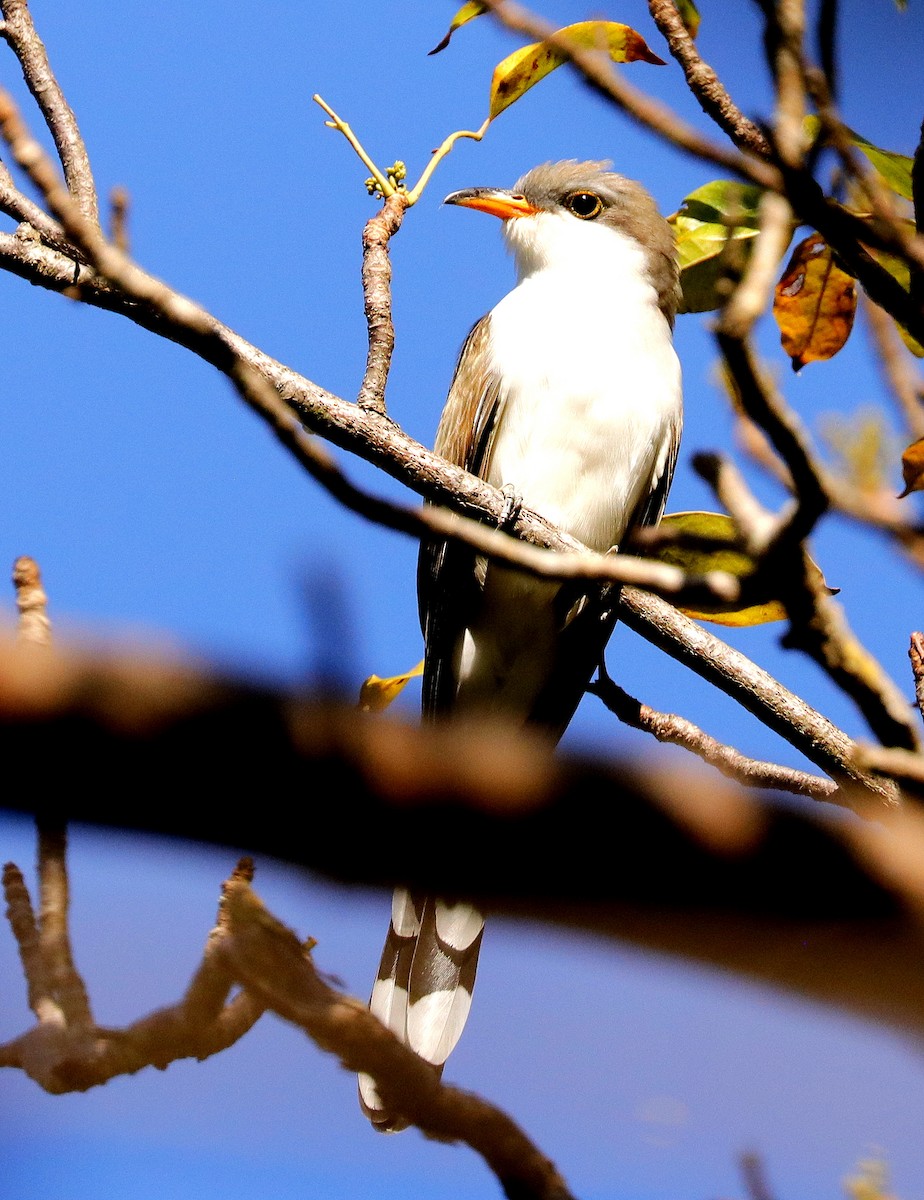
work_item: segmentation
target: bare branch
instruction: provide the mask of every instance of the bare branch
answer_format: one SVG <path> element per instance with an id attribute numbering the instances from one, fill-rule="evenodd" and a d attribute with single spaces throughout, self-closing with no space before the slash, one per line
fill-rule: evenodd
<path id="1" fill-rule="evenodd" d="M 903 343 L 891 318 L 879 307 L 863 296 L 861 309 L 866 320 L 866 326 L 884 378 L 892 393 L 906 422 L 912 438 L 924 437 L 924 383 L 911 355 Z"/>
<path id="2" fill-rule="evenodd" d="M 126 254 L 129 254 L 130 242 L 128 224 L 128 217 L 130 206 L 130 197 L 126 188 L 121 186 L 112 187 L 110 195 L 110 239 L 117 249 Z"/>
<path id="3" fill-rule="evenodd" d="M 21 785 L 36 747 L 67 758 L 74 780 L 94 780 L 67 794 L 68 818 L 239 845 L 354 882 L 439 888 L 503 912 L 538 915 L 733 970 L 908 1030 L 924 1032 L 924 928 L 924 834 L 919 813 L 871 809 L 877 823 L 814 820 L 758 799 L 705 769 L 694 772 L 644 763 L 598 763 L 556 753 L 525 733 L 491 726 L 424 728 L 284 694 L 272 694 L 139 659 L 103 661 L 48 653 L 38 679 L 34 656 L 4 647 L 0 660 L 0 738 L 15 738 L 17 753 L 8 756 L 7 807 L 36 811 L 57 802 Z M 296 814 L 287 798 L 292 790 L 323 773 L 326 787 Z M 620 829 L 619 870 L 614 870 L 611 838 L 587 838 L 587 829 L 607 829 L 615 819 Z M 233 807 L 223 801 L 231 787 L 260 794 L 260 805 Z M 125 775 L 144 780 L 131 807 L 124 804 Z M 257 792 L 271 759 L 277 787 Z M 428 843 L 446 848 L 437 858 L 419 852 Z M 227 961 L 219 955 L 214 966 L 229 975 Z M 337 806 L 322 802 L 329 791 L 339 796 Z M 863 969 L 843 971 L 847 959 Z M 477 854 L 477 879 L 469 867 Z"/>
<path id="4" fill-rule="evenodd" d="M 916 703 L 921 716 L 924 717 L 924 635 L 920 632 L 913 632 L 910 637 L 909 656 L 911 662 L 915 688 Z"/>
<path id="5" fill-rule="evenodd" d="M 785 537 L 791 544 L 802 541 L 827 509 L 828 501 L 800 422 L 774 386 L 766 371 L 761 371 L 749 341 L 726 333 L 720 328 L 715 335 L 744 412 L 763 429 L 780 455 L 793 481 L 796 505 L 785 526 Z"/>
<path id="6" fill-rule="evenodd" d="M 30 935 L 31 904 L 20 872 L 10 863 L 3 874 L 11 921 L 19 943 L 29 988 L 30 1005 L 39 1017 L 39 1025 L 0 1047 L 0 1066 L 20 1068 L 50 1094 L 85 1090 L 151 1065 L 161 1069 L 184 1056 L 202 1059 L 225 1049 L 245 1034 L 265 1010 L 255 997 L 242 993 L 227 1003 L 233 980 L 218 962 L 218 941 L 225 927 L 220 916 L 217 928 L 209 937 L 203 959 L 180 1004 L 154 1013 L 123 1029 L 105 1029 L 94 1024 L 83 983 L 73 967 L 66 917 L 68 884 L 64 856 L 63 830 L 53 834 L 50 823 L 39 815 L 45 831 L 39 857 L 43 918 L 41 937 Z M 252 865 L 244 859 L 230 878 L 248 881 L 252 876 Z"/>
<path id="7" fill-rule="evenodd" d="M 879 794 L 881 801 L 890 807 L 898 802 L 897 791 L 858 770 L 855 760 L 856 745 L 849 737 L 753 662 L 663 601 L 633 588 L 624 588 L 620 597 L 620 619 L 648 640 L 730 696 L 842 785 L 860 784 Z"/>
<path id="8" fill-rule="evenodd" d="M 741 149 L 765 159 L 771 158 L 770 146 L 761 130 L 737 108 L 713 68 L 702 59 L 672 0 L 649 0 L 649 12 L 666 40 L 671 54 L 683 69 L 688 85 L 704 111 L 731 139 Z"/>
<path id="9" fill-rule="evenodd" d="M 367 222 L 363 232 L 363 255 L 362 278 L 369 345 L 365 373 L 357 400 L 359 407 L 384 414 L 386 410 L 385 391 L 395 339 L 391 310 L 391 267 L 388 249 L 390 239 L 400 227 L 407 207 L 406 198 L 398 191 L 386 199 L 381 212 Z"/>
<path id="10" fill-rule="evenodd" d="M 33 24 L 27 0 L 0 0 L 0 11 L 5 19 L 4 37 L 19 60 L 25 81 L 41 112 L 54 141 L 69 190 L 82 214 L 91 222 L 98 222 L 98 200 L 88 155 L 74 115 L 51 69 L 45 48 Z"/>
<path id="11" fill-rule="evenodd" d="M 588 687 L 588 691 L 597 696 L 625 724 L 652 735 L 660 742 L 685 748 L 730 778 L 745 786 L 783 791 L 833 803 L 839 803 L 839 788 L 831 780 L 787 767 L 750 758 L 733 747 L 720 742 L 691 722 L 676 714 L 660 712 L 633 698 L 602 671 L 599 677 Z"/>
<path id="12" fill-rule="evenodd" d="M 779 265 L 792 237 L 793 223 L 792 209 L 785 197 L 768 191 L 761 198 L 759 208 L 760 229 L 742 278 L 722 310 L 717 327 L 725 336 L 741 341 L 748 336 L 754 324 L 766 309 L 779 271 Z"/>
<path id="13" fill-rule="evenodd" d="M 463 1141 L 482 1156 L 511 1200 L 571 1200 L 571 1193 L 555 1166 L 504 1112 L 477 1096 L 439 1082 L 430 1066 L 396 1038 L 359 1000 L 341 994 L 325 984 L 299 946 L 298 937 L 274 918 L 245 883 L 230 880 L 225 889 L 225 910 L 228 920 L 228 936 L 221 941 L 221 955 L 227 967 L 248 991 L 283 1018 L 301 1027 L 320 1048 L 337 1056 L 348 1071 L 371 1075 L 388 1110 L 400 1114 L 429 1136 L 443 1141 Z"/>
<path id="14" fill-rule="evenodd" d="M 69 928 L 69 891 L 66 864 L 66 830 L 64 824 L 55 818 L 41 817 L 38 822 L 39 930 L 39 945 L 50 1000 L 56 1007 L 61 1025 L 66 1026 L 78 1037 L 92 1029 L 94 1023 L 84 982 L 77 971 L 71 955 Z"/>
<path id="15" fill-rule="evenodd" d="M 44 590 L 38 565 L 33 559 L 27 556 L 20 556 L 14 564 L 13 579 L 16 595 L 16 602 L 19 613 L 18 634 L 21 641 L 43 646 L 48 645 L 51 639 L 51 627 L 47 612 L 47 596 Z"/>
<path id="16" fill-rule="evenodd" d="M 804 651 L 820 665 L 856 704 L 875 734 L 886 744 L 913 749 L 919 745 L 919 733 L 911 720 L 905 698 L 872 655 L 862 645 L 847 624 L 842 608 L 829 597 L 823 580 L 812 567 L 800 540 L 792 536 L 799 510 L 791 517 L 772 518 L 756 501 L 741 476 L 730 463 L 716 456 L 698 455 L 694 464 L 714 487 L 727 506 L 750 552 L 759 556 L 758 574 L 768 573 L 786 610 L 790 625 L 780 644 Z"/>

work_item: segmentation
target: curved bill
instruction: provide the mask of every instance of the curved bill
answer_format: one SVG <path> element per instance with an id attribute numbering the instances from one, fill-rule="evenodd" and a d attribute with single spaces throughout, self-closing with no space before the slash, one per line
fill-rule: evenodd
<path id="1" fill-rule="evenodd" d="M 504 220 L 531 215 L 539 211 L 535 206 L 528 202 L 522 194 L 503 189 L 483 187 L 456 191 L 445 198 L 444 203 L 472 208 L 498 217 Z"/>

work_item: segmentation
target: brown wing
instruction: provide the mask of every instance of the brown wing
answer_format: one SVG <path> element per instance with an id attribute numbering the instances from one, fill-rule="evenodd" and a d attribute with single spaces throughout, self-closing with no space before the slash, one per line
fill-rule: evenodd
<path id="1" fill-rule="evenodd" d="M 466 622 L 478 606 L 480 589 L 475 572 L 475 554 L 463 546 L 445 542 L 422 543 L 418 564 L 418 606 L 426 646 L 423 685 L 423 712 L 428 718 L 447 710 L 455 697 L 461 648 Z M 497 376 L 489 369 L 488 347 L 490 316 L 485 316 L 474 326 L 463 345 L 438 428 L 434 448 L 441 456 L 479 476 L 489 458 L 502 400 Z"/>
<path id="2" fill-rule="evenodd" d="M 641 526 L 658 524 L 663 513 L 678 457 L 682 428 L 682 423 L 678 420 L 671 426 L 667 451 L 663 467 L 659 476 L 653 479 L 650 491 L 637 506 L 628 523 L 624 540 L 627 540 L 633 529 Z"/>

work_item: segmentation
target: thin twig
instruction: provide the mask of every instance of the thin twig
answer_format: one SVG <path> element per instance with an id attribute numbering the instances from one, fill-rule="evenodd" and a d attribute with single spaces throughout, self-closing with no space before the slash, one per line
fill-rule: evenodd
<path id="1" fill-rule="evenodd" d="M 27 556 L 20 556 L 14 564 L 13 575 L 17 607 L 19 612 L 18 635 L 21 641 L 44 646 L 49 645 L 51 638 L 51 627 L 47 612 L 47 596 L 44 590 L 38 565 L 33 559 Z"/>
<path id="2" fill-rule="evenodd" d="M 128 225 L 128 218 L 130 206 L 130 196 L 128 190 L 122 186 L 114 186 L 110 194 L 110 239 L 121 252 L 128 254 L 130 250 L 130 241 Z"/>
<path id="3" fill-rule="evenodd" d="M 792 768 L 748 757 L 735 748 L 719 741 L 688 720 L 676 714 L 660 712 L 634 698 L 601 670 L 599 677 L 589 685 L 587 690 L 598 697 L 624 724 L 650 734 L 662 743 L 681 746 L 716 768 L 724 775 L 745 786 L 782 791 L 832 803 L 847 802 L 839 800 L 840 790 L 837 784 L 829 779 Z"/>
<path id="4" fill-rule="evenodd" d="M 33 1010 L 40 1024 L 0 1047 L 0 1066 L 17 1067 L 52 1095 L 85 1090 L 152 1065 L 164 1070 L 169 1063 L 185 1057 L 203 1059 L 225 1049 L 241 1038 L 265 1011 L 257 998 L 244 992 L 227 1001 L 234 982 L 219 961 L 219 940 L 226 923 L 221 919 L 209 937 L 201 963 L 180 1003 L 144 1017 L 123 1029 L 108 1029 L 95 1025 L 83 983 L 73 966 L 66 922 L 67 878 L 61 839 L 56 843 L 47 820 L 45 825 L 45 848 L 40 854 L 43 925 L 39 938 L 28 894 L 19 869 L 9 863 L 3 874 L 10 918 L 20 949 Z M 243 859 L 231 878 L 247 881 L 252 877 L 252 864 Z"/>
<path id="5" fill-rule="evenodd" d="M 620 595 L 620 619 L 649 641 L 734 699 L 803 754 L 806 758 L 843 785 L 857 784 L 872 791 L 888 807 L 898 803 L 897 790 L 874 780 L 858 769 L 855 761 L 856 745 L 847 735 L 752 661 L 698 624 L 664 602 L 635 588 L 624 588 Z"/>
<path id="6" fill-rule="evenodd" d="M 773 192 L 765 192 L 759 201 L 759 233 L 753 244 L 743 276 L 721 312 L 717 327 L 726 335 L 740 340 L 746 337 L 766 308 L 779 272 L 779 265 L 792 237 L 793 217 L 791 206 L 785 197 Z"/>
<path id="7" fill-rule="evenodd" d="M 683 69 L 689 87 L 704 111 L 740 148 L 767 160 L 771 157 L 771 150 L 766 138 L 758 126 L 743 114 L 734 103 L 713 68 L 702 59 L 692 38 L 686 28 L 673 0 L 649 0 L 649 12 L 666 40 L 671 54 Z"/>
<path id="8" fill-rule="evenodd" d="M 70 899 L 66 861 L 67 845 L 66 827 L 61 821 L 45 817 L 38 819 L 39 943 L 50 997 L 60 1012 L 62 1023 L 78 1038 L 92 1029 L 94 1024 L 86 988 L 72 958 L 69 925 Z"/>
<path id="9" fill-rule="evenodd" d="M 913 632 L 910 636 L 909 655 L 914 681 L 916 702 L 920 714 L 924 719 L 924 635 L 920 632 Z"/>
<path id="10" fill-rule="evenodd" d="M 407 200 L 409 206 L 415 203 L 419 200 L 431 177 L 436 168 L 449 153 L 459 139 L 468 139 L 481 142 L 489 127 L 491 120 L 490 116 L 477 131 L 462 130 L 457 131 L 449 135 L 433 153 L 418 181 L 408 193 Z"/>
<path id="11" fill-rule="evenodd" d="M 780 455 L 793 480 L 796 506 L 778 536 L 791 544 L 801 542 L 808 535 L 827 508 L 827 497 L 809 447 L 807 438 L 797 417 L 789 408 L 765 371 L 761 371 L 749 339 L 727 334 L 721 327 L 716 330 L 716 338 L 743 409 L 748 416 L 762 428 Z"/>
<path id="12" fill-rule="evenodd" d="M 369 156 L 349 125 L 339 117 L 320 95 L 314 94 L 311 99 L 327 113 L 330 118 L 325 124 L 329 127 L 339 132 L 344 136 L 360 159 L 369 171 L 384 199 L 396 194 L 397 190 Z"/>
<path id="13" fill-rule="evenodd" d="M 465 1142 L 483 1158 L 511 1200 L 571 1200 L 571 1193 L 555 1166 L 507 1114 L 480 1097 L 439 1082 L 431 1068 L 370 1013 L 364 1004 L 327 986 L 302 951 L 297 936 L 278 921 L 243 881 L 229 881 L 224 893 L 229 935 L 221 941 L 221 953 L 227 968 L 251 994 L 283 1018 L 300 1027 L 320 1049 L 336 1055 L 346 1070 L 371 1075 L 388 1110 L 402 1115 L 432 1138 Z"/>
<path id="14" fill-rule="evenodd" d="M 861 293 L 861 308 L 872 345 L 884 379 L 896 401 L 906 423 L 911 439 L 924 437 L 924 382 L 911 354 L 902 341 L 894 322 L 888 314 Z"/>
<path id="15" fill-rule="evenodd" d="M 26 0 L 0 0 L 0 12 L 5 18 L 4 37 L 20 61 L 25 81 L 41 112 L 54 141 L 68 188 L 82 214 L 93 223 L 98 222 L 98 203 L 92 171 L 84 142 L 74 115 L 51 69 L 45 48 L 34 26 Z"/>
<path id="16" fill-rule="evenodd" d="M 386 198 L 381 212 L 367 221 L 363 231 L 362 281 L 368 336 L 368 349 L 365 371 L 357 402 L 360 408 L 372 410 L 382 414 L 386 412 L 385 391 L 395 340 L 391 300 L 391 266 L 389 254 L 389 241 L 400 227 L 409 202 L 404 194 L 397 192 Z"/>
<path id="17" fill-rule="evenodd" d="M 717 456 L 698 455 L 694 464 L 724 500 L 748 550 L 759 557 L 757 575 L 771 578 L 789 619 L 789 628 L 781 640 L 782 646 L 802 650 L 815 660 L 856 704 L 875 734 L 886 744 L 915 749 L 919 742 L 918 732 L 910 718 L 903 695 L 873 656 L 864 648 L 848 625 L 841 607 L 831 600 L 824 583 L 804 552 L 801 539 L 792 536 L 798 514 L 778 516 L 775 521 L 752 496 L 742 476 L 726 461 Z"/>

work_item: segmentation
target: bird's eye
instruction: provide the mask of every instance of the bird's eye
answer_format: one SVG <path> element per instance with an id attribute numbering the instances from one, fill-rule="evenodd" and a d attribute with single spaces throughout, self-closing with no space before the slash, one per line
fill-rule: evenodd
<path id="1" fill-rule="evenodd" d="M 566 196 L 564 203 L 566 208 L 574 215 L 582 220 L 588 220 L 597 217 L 603 209 L 602 201 L 596 194 L 584 191 L 579 191 Z"/>

